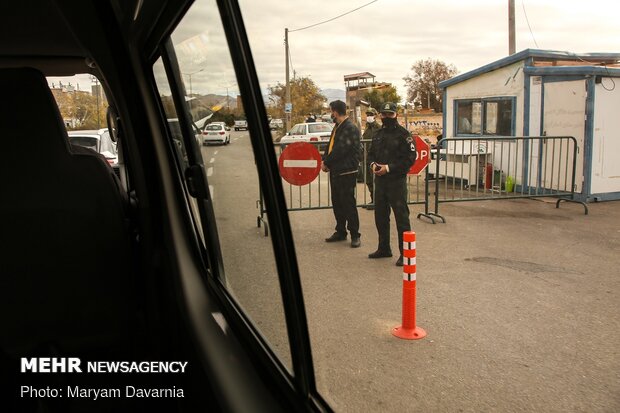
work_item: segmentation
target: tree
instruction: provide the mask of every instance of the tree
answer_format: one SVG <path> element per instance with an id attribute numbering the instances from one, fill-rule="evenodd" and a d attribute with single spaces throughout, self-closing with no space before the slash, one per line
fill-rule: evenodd
<path id="1" fill-rule="evenodd" d="M 101 99 L 97 102 L 97 97 L 85 92 L 78 91 L 70 92 L 63 92 L 57 91 L 54 95 L 61 115 L 65 121 L 69 123 L 71 129 L 94 129 L 107 127 L 107 123 L 106 116 L 108 104 L 105 98 Z"/>
<path id="2" fill-rule="evenodd" d="M 233 110 L 228 110 L 227 108 L 223 108 L 218 111 L 213 112 L 213 116 L 209 119 L 209 122 L 224 122 L 228 126 L 233 126 L 236 118 L 238 118 Z"/>
<path id="3" fill-rule="evenodd" d="M 292 119 L 292 123 L 300 123 L 304 121 L 308 113 L 321 113 L 324 105 L 328 99 L 320 92 L 319 88 L 310 77 L 298 77 L 290 80 L 291 96 L 291 103 L 293 104 Z M 269 100 L 274 103 L 274 108 L 272 116 L 280 118 L 284 117 L 284 107 L 286 100 L 286 86 L 278 82 L 275 86 L 269 86 Z"/>
<path id="4" fill-rule="evenodd" d="M 364 99 L 370 103 L 372 108 L 379 109 L 382 104 L 386 102 L 392 102 L 397 104 L 401 101 L 401 97 L 399 96 L 395 87 L 390 85 L 385 87 L 370 90 L 370 91 L 364 94 Z"/>
<path id="5" fill-rule="evenodd" d="M 413 64 L 411 69 L 412 73 L 403 78 L 407 87 L 407 101 L 415 103 L 424 107 L 431 108 L 438 112 L 442 112 L 443 99 L 439 84 L 441 81 L 449 79 L 458 73 L 457 69 L 453 64 L 448 65 L 442 61 L 430 59 L 420 60 Z"/>

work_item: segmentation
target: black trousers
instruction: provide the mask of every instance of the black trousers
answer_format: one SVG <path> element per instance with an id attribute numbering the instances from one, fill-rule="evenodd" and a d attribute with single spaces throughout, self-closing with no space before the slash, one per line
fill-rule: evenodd
<path id="1" fill-rule="evenodd" d="M 356 178 L 356 173 L 344 175 L 334 175 L 330 174 L 331 197 L 336 224 L 335 231 L 342 235 L 346 235 L 348 229 L 352 238 L 356 238 L 360 236 L 359 229 L 359 218 L 357 209 L 355 196 Z"/>
<path id="2" fill-rule="evenodd" d="M 394 213 L 398 234 L 399 246 L 399 250 L 402 256 L 403 246 L 403 232 L 411 230 L 409 215 L 409 209 L 407 203 L 407 185 L 406 176 L 395 178 L 378 177 L 375 181 L 375 195 L 374 199 L 375 205 L 375 223 L 377 228 L 379 240 L 378 249 L 382 251 L 391 251 L 390 244 L 390 217 L 391 209 Z"/>
<path id="3" fill-rule="evenodd" d="M 372 168 L 369 164 L 367 164 L 366 169 L 366 183 L 370 194 L 371 202 L 372 204 L 374 201 L 374 183 L 375 177 L 373 173 Z"/>

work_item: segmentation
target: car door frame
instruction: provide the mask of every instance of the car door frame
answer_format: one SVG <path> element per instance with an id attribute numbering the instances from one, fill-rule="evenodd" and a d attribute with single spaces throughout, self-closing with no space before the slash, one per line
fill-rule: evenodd
<path id="1" fill-rule="evenodd" d="M 261 346 L 240 310 L 234 303 L 219 277 L 210 276 L 205 280 L 209 289 L 226 309 L 227 319 L 255 360 L 270 371 L 269 377 L 274 380 L 290 401 L 294 401 L 313 411 L 331 411 L 330 407 L 317 392 L 305 308 L 291 228 L 264 104 L 240 10 L 236 0 L 217 0 L 240 91 L 243 98 L 251 144 L 254 151 L 259 180 L 262 189 L 270 224 L 273 249 L 279 253 L 274 255 L 278 272 L 287 328 L 294 375 L 287 377 L 279 368 L 273 368 L 277 363 L 272 351 Z M 184 92 L 180 72 L 169 36 L 171 28 L 159 50 L 170 78 L 176 104 L 182 105 Z M 188 155 L 190 164 L 184 175 L 188 186 L 199 184 L 204 188 L 208 188 L 203 166 L 195 155 Z M 198 149 L 192 145 L 191 119 L 186 110 L 179 118 L 180 124 L 186 147 L 193 151 Z M 215 226 L 212 208 L 207 208 L 202 218 L 209 228 Z M 208 191 L 195 190 L 191 195 L 202 200 L 208 205 L 210 201 Z M 218 254 L 210 256 L 211 269 L 217 271 Z M 200 325 L 202 320 L 193 320 L 193 325 Z M 218 241 L 211 236 L 211 243 Z"/>

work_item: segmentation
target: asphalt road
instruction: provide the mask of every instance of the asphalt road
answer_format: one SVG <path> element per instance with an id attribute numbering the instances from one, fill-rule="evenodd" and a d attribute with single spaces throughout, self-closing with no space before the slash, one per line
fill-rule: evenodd
<path id="1" fill-rule="evenodd" d="M 336 411 L 352 412 L 389 411 L 475 412 L 620 412 L 620 202 L 590 204 L 590 215 L 585 216 L 579 206 L 565 204 L 559 209 L 545 200 L 503 200 L 441 205 L 441 210 L 449 223 L 433 225 L 414 219 L 421 206 L 411 206 L 412 222 L 418 238 L 418 324 L 427 330 L 428 336 L 420 341 L 404 341 L 391 336 L 391 329 L 400 324 L 402 272 L 394 264 L 395 259 L 368 260 L 367 254 L 377 248 L 373 212 L 359 209 L 363 247 L 352 250 L 347 242 L 327 244 L 322 240 L 333 232 L 334 221 L 331 209 L 290 212 L 306 303 L 318 388 Z M 203 148 L 203 153 L 210 177 L 229 284 L 241 304 L 286 364 L 290 364 L 281 305 L 270 241 L 256 225 L 258 190 L 250 144 L 246 133 L 234 133 L 231 146 Z M 392 231 L 392 246 L 396 251 L 396 234 Z"/>
<path id="2" fill-rule="evenodd" d="M 270 238 L 265 237 L 257 225 L 259 191 L 257 174 L 251 145 L 248 133 L 244 131 L 232 131 L 230 145 L 202 147 L 202 153 L 213 201 L 214 212 L 217 222 L 227 284 L 234 296 L 288 368 L 292 370 L 286 327 L 273 249 Z"/>

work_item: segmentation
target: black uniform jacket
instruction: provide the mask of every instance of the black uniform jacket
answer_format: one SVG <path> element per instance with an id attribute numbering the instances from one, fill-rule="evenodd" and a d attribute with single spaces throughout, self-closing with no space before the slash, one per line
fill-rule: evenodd
<path id="1" fill-rule="evenodd" d="M 416 155 L 415 145 L 408 131 L 400 125 L 389 127 L 385 125 L 373 136 L 372 144 L 368 154 L 368 162 L 388 165 L 389 173 L 379 178 L 386 179 L 401 177 L 405 176 L 415 161 Z"/>
<path id="2" fill-rule="evenodd" d="M 356 172 L 358 168 L 361 157 L 361 153 L 360 132 L 356 125 L 347 118 L 340 124 L 335 126 L 336 129 L 332 151 L 329 153 L 329 143 L 325 149 L 323 162 L 330 170 L 330 174 L 338 175 L 349 172 Z"/>

